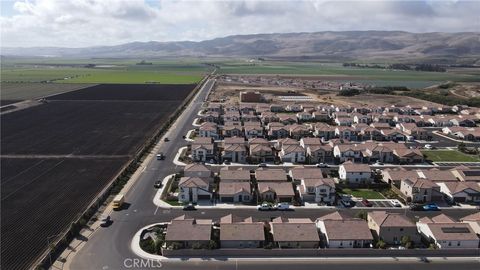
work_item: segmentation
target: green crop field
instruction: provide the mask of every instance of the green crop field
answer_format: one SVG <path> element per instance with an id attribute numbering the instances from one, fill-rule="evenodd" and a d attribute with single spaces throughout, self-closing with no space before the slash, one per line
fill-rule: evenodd
<path id="1" fill-rule="evenodd" d="M 8 82 L 25 83 L 45 82 L 64 83 L 130 83 L 134 84 L 149 83 L 172 84 L 188 84 L 198 82 L 212 68 L 202 63 L 185 60 L 148 62 L 152 64 L 142 65 L 137 64 L 140 60 L 123 60 L 119 59 L 109 60 L 98 59 L 90 60 L 52 59 L 43 60 L 33 59 L 28 60 L 22 59 L 17 62 L 13 60 L 6 61 L 6 63 L 2 63 L 1 78 L 2 83 Z M 86 65 L 92 65 L 87 68 Z"/>
<path id="2" fill-rule="evenodd" d="M 433 162 L 480 162 L 480 158 L 477 156 L 464 154 L 456 150 L 422 150 L 422 152 L 426 157 L 426 159 L 430 160 Z"/>

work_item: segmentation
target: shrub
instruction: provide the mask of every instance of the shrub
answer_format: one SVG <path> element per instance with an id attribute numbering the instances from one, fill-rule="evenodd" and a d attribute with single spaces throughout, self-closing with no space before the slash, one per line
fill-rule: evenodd
<path id="1" fill-rule="evenodd" d="M 386 248 L 386 244 L 383 240 L 379 240 L 378 242 L 377 240 L 376 247 L 376 248 L 380 249 L 384 249 Z"/>
<path id="2" fill-rule="evenodd" d="M 368 212 L 365 210 L 361 210 L 354 216 L 361 219 L 367 220 L 367 218 Z"/>

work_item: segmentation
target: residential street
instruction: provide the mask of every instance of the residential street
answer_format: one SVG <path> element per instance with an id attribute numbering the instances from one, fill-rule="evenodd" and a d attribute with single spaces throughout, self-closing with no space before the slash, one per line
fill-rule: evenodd
<path id="1" fill-rule="evenodd" d="M 128 209 L 112 213 L 113 224 L 106 228 L 100 228 L 95 232 L 71 261 L 70 269 L 136 269 L 125 265 L 125 260 L 136 258 L 130 247 L 132 236 L 141 228 L 152 223 L 168 221 L 184 213 L 196 218 L 218 219 L 223 216 L 230 214 L 233 210 L 225 209 L 213 209 L 192 211 L 186 212 L 180 209 L 163 209 L 156 207 L 153 203 L 153 198 L 157 190 L 153 186 L 154 182 L 181 169 L 172 163 L 175 154 L 179 148 L 187 145 L 187 141 L 181 137 L 193 128 L 192 123 L 196 117 L 206 95 L 215 82 L 208 80 L 197 96 L 179 118 L 167 135 L 170 141 L 166 142 L 161 141 L 159 150 L 166 155 L 166 159 L 161 161 L 152 159 L 139 178 L 132 186 L 126 196 L 126 201 L 129 205 Z M 201 262 L 197 261 L 165 262 L 162 268 L 179 269 L 256 269 L 260 267 L 264 269 L 288 269 L 300 265 L 298 261 L 270 261 L 265 262 L 227 261 L 221 259 L 217 261 Z M 314 220 L 319 217 L 335 210 L 332 209 L 298 209 L 294 211 L 282 212 L 262 212 L 252 209 L 235 209 L 235 215 L 242 217 L 251 217 L 267 220 L 281 215 L 291 217 L 308 217 Z M 355 261 L 355 269 L 413 269 L 419 266 L 418 262 L 387 263 L 383 262 L 366 262 L 359 264 Z M 448 209 L 441 211 L 454 218 L 459 218 L 479 210 L 455 209 Z M 437 262 L 429 264 L 421 263 L 421 269 L 450 269 L 449 263 L 442 263 Z M 434 216 L 439 212 L 413 212 L 403 209 L 395 209 L 391 212 L 404 212 L 409 216 Z M 352 262 L 338 262 L 329 266 L 332 269 L 352 269 Z M 301 263 L 303 269 L 318 269 L 318 264 L 323 262 L 314 260 Z M 456 269 L 473 269 L 478 262 L 456 263 Z M 358 209 L 346 209 L 353 217 Z"/>

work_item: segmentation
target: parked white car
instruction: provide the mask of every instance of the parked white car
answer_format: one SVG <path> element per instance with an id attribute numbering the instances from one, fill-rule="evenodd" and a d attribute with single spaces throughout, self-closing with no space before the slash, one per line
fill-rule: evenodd
<path id="1" fill-rule="evenodd" d="M 390 203 L 395 207 L 401 207 L 401 204 L 396 200 L 390 200 Z"/>
<path id="2" fill-rule="evenodd" d="M 262 204 L 257 206 L 257 210 L 261 211 L 265 211 L 276 210 L 276 207 L 271 205 L 272 204 L 266 203 L 262 203 Z"/>
<path id="3" fill-rule="evenodd" d="M 290 209 L 290 205 L 287 203 L 278 203 L 276 206 L 277 210 L 283 211 L 288 210 Z"/>

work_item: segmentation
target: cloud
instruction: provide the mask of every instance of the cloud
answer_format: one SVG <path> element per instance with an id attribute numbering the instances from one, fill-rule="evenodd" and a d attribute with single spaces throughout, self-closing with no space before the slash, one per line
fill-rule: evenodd
<path id="1" fill-rule="evenodd" d="M 476 1 L 447 1 L 443 0 L 403 1 L 386 0 L 380 1 L 338 1 L 318 0 L 292 1 L 284 0 L 196 0 L 68 0 L 19 0 L 11 2 L 13 13 L 3 14 L 0 20 L 2 37 L 1 46 L 55 46 L 78 47 L 102 45 L 111 45 L 134 41 L 204 40 L 228 35 L 281 32 L 343 31 L 350 30 L 399 30 L 415 32 L 445 32 L 478 31 L 480 27 L 480 3 Z"/>

